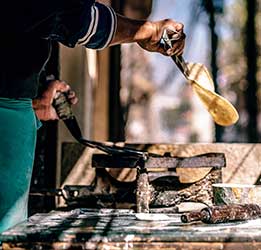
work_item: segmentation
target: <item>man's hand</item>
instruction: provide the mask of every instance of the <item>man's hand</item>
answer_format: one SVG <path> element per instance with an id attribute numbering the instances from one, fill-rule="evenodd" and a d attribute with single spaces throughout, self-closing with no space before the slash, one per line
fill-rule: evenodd
<path id="1" fill-rule="evenodd" d="M 153 52 L 158 52 L 168 56 L 175 55 L 182 55 L 185 44 L 185 35 L 183 31 L 183 24 L 170 19 L 163 20 L 154 22 L 144 20 L 140 20 L 130 19 L 121 15 L 117 14 L 117 24 L 118 22 L 116 33 L 110 45 L 114 45 L 124 43 L 129 43 L 136 42 L 144 49 Z M 173 48 L 166 50 L 160 43 L 164 30 L 167 30 L 168 35 L 176 34 L 179 33 L 179 38 L 172 43 Z"/>
<path id="2" fill-rule="evenodd" d="M 54 80 L 50 82 L 48 87 L 46 91 L 43 93 L 41 97 L 33 100 L 33 107 L 38 118 L 39 119 L 45 121 L 50 120 L 54 120 L 59 119 L 57 114 L 52 104 L 57 92 L 68 92 L 68 98 L 71 104 L 76 104 L 78 100 L 74 92 L 70 90 L 70 86 L 63 81 L 55 80 Z"/>
<path id="3" fill-rule="evenodd" d="M 185 44 L 185 35 L 183 32 L 183 24 L 174 21 L 170 19 L 165 19 L 167 20 L 163 20 L 155 22 L 148 22 L 144 24 L 144 28 L 139 31 L 139 32 L 143 32 L 144 37 L 148 37 L 143 40 L 137 42 L 144 49 L 148 51 L 154 52 L 158 52 L 168 56 L 177 55 L 181 55 L 183 52 Z M 164 30 L 167 30 L 168 35 L 171 37 L 173 35 L 177 36 L 176 35 L 178 34 L 179 36 L 172 44 L 173 47 L 166 50 L 160 43 Z"/>

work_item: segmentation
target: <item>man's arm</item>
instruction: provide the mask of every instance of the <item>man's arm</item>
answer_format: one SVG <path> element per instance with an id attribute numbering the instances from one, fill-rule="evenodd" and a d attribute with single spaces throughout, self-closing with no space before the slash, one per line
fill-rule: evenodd
<path id="1" fill-rule="evenodd" d="M 69 47 L 82 46 L 93 49 L 102 49 L 111 45 L 136 42 L 143 48 L 149 51 L 155 51 L 166 55 L 179 54 L 183 52 L 185 37 L 182 24 L 169 19 L 162 20 L 154 22 L 145 20 L 137 20 L 128 18 L 118 14 L 110 7 L 93 0 L 79 0 L 69 1 L 64 5 L 60 2 L 53 6 L 49 0 L 44 10 L 40 11 L 38 7 L 38 2 L 34 7 L 37 18 L 31 18 L 31 14 L 26 16 L 33 22 L 31 26 L 25 30 L 26 32 L 39 37 L 46 38 L 60 42 Z M 162 48 L 159 45 L 164 29 L 179 31 L 181 35 L 180 39 L 174 42 L 173 48 L 167 52 Z M 42 3 L 45 1 L 39 1 Z"/>
<path id="2" fill-rule="evenodd" d="M 138 20 L 130 19 L 121 15 L 117 14 L 117 28 L 113 39 L 109 45 L 114 45 L 124 43 L 128 43 L 137 42 L 140 46 L 146 50 L 153 52 L 159 52 L 165 55 L 182 54 L 184 48 L 185 40 L 185 36 L 183 32 L 183 24 L 173 21 L 175 20 L 168 19 L 162 20 L 155 22 L 144 20 Z M 180 33 L 180 39 L 176 41 L 173 45 L 173 49 L 166 51 L 162 48 L 159 43 L 163 33 L 164 28 L 165 29 L 172 31 L 172 30 L 176 31 Z"/>
<path id="3" fill-rule="evenodd" d="M 71 10 L 66 10 L 53 16 L 48 22 L 49 25 L 43 25 L 43 30 L 41 30 L 41 25 L 38 26 L 40 34 L 44 33 L 46 27 L 56 27 L 46 33 L 49 38 L 61 42 L 65 45 L 71 47 L 79 45 L 94 49 L 102 49 L 108 46 L 125 43 L 130 43 L 137 42 L 143 49 L 154 52 L 159 52 L 165 55 L 180 54 L 183 52 L 185 40 L 185 36 L 183 32 L 183 24 L 167 19 L 154 22 L 143 20 L 136 20 L 125 17 L 115 13 L 110 7 L 97 3 L 90 6 L 82 6 L 82 8 L 78 8 L 79 12 L 77 15 L 72 15 Z M 42 97 L 34 100 L 34 108 L 39 119 L 45 120 L 58 118 L 56 113 L 52 106 L 52 102 L 56 92 L 69 90 L 60 81 L 54 81 L 45 92 Z M 177 31 L 181 34 L 180 38 L 173 44 L 173 48 L 166 51 L 160 46 L 160 40 L 165 29 Z M 71 104 L 76 102 L 75 96 L 71 97 Z"/>

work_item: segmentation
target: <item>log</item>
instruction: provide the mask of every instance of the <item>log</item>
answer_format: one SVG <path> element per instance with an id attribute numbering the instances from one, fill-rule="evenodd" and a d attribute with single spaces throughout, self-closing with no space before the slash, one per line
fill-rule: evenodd
<path id="1" fill-rule="evenodd" d="M 213 168 L 207 176 L 199 181 L 192 184 L 187 184 L 187 187 L 182 188 L 179 190 L 173 190 L 173 188 L 165 186 L 164 187 L 152 184 L 154 191 L 153 190 L 150 204 L 155 207 L 162 206 L 174 206 L 178 205 L 183 202 L 197 202 L 205 204 L 209 206 L 213 205 L 213 198 L 212 183 L 220 183 L 222 179 L 221 174 L 221 170 Z"/>
<path id="2" fill-rule="evenodd" d="M 185 223 L 196 221 L 201 221 L 205 223 L 214 224 L 219 223 L 223 223 L 235 221 L 240 221 L 253 220 L 261 217 L 261 207 L 255 204 L 246 204 L 242 205 L 234 204 L 233 205 L 229 205 L 209 207 L 203 208 L 201 211 L 188 213 L 181 216 L 181 221 Z"/>
<path id="3" fill-rule="evenodd" d="M 137 212 L 140 213 L 149 213 L 149 204 L 151 196 L 151 188 L 149 182 L 148 175 L 146 171 L 147 170 L 140 170 L 138 171 L 137 180 L 136 201 L 137 203 Z"/>

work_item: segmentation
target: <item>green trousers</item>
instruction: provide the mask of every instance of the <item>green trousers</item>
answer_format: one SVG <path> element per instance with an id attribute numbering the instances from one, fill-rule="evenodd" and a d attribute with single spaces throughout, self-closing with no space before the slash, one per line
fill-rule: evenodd
<path id="1" fill-rule="evenodd" d="M 0 98 L 0 233 L 20 222 L 27 218 L 27 206 L 30 183 L 31 180 L 36 141 L 37 121 L 35 114 L 32 108 L 32 103 L 30 99 L 14 99 Z"/>

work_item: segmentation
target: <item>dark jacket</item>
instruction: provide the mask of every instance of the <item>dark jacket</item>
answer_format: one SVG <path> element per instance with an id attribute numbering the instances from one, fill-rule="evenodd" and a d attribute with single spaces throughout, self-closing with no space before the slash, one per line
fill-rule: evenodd
<path id="1" fill-rule="evenodd" d="M 12 1 L 10 0 L 6 6 L 0 10 L 0 27 L 1 31 L 0 52 L 0 59 L 1 63 L 0 74 L 0 97 L 19 98 L 32 98 L 36 96 L 37 92 L 39 76 L 44 67 L 50 53 L 52 39 L 70 47 L 81 45 L 88 48 L 99 49 L 107 46 L 112 39 L 116 28 L 116 20 L 115 13 L 110 7 L 97 3 L 93 0 L 20 0 Z"/>

